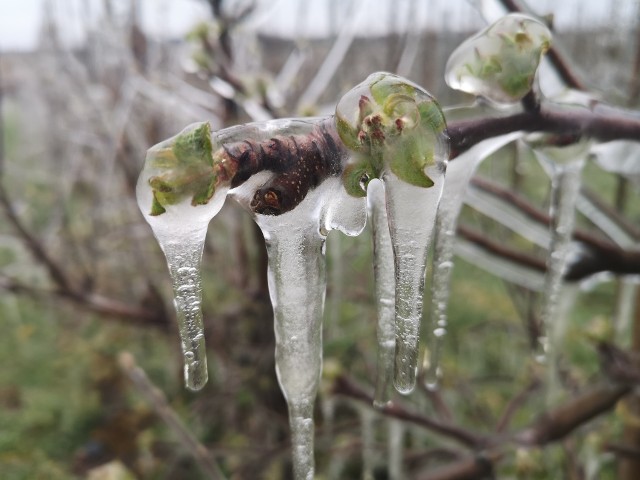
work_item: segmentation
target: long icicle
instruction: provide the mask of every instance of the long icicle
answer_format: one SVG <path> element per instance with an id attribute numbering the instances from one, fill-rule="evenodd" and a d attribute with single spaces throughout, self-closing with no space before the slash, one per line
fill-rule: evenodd
<path id="1" fill-rule="evenodd" d="M 287 228 L 278 232 L 265 232 L 269 264 L 269 287 L 274 310 L 276 349 L 276 370 L 279 382 L 288 405 L 291 432 L 294 478 L 312 480 L 314 473 L 314 456 L 313 452 L 314 438 L 313 418 L 314 404 L 318 388 L 322 362 L 322 316 L 326 284 L 325 274 L 324 239 L 318 234 L 302 231 L 292 231 Z"/>
<path id="2" fill-rule="evenodd" d="M 374 407 L 381 408 L 388 404 L 391 400 L 393 381 L 395 342 L 395 281 L 393 261 L 393 252 L 386 209 L 384 185 L 378 181 L 374 181 L 369 184 L 367 197 L 369 217 L 373 234 L 374 266 L 378 318 L 377 323 L 377 340 L 378 344 L 377 361 L 377 372 L 374 399 Z"/>
<path id="3" fill-rule="evenodd" d="M 444 181 L 444 169 L 439 165 L 427 169 L 428 175 L 434 182 L 434 186 L 427 188 L 416 187 L 400 180 L 391 172 L 383 178 L 387 194 L 387 208 L 395 261 L 396 297 L 395 310 L 396 314 L 395 333 L 396 338 L 394 370 L 394 384 L 397 391 L 403 394 L 407 394 L 414 390 L 417 372 L 419 331 L 421 322 L 427 254 L 434 229 L 436 213 Z"/>
<path id="4" fill-rule="evenodd" d="M 561 292 L 564 274 L 567 268 L 571 251 L 571 241 L 575 218 L 575 207 L 580 190 L 582 170 L 585 164 L 587 150 L 586 141 L 574 146 L 561 148 L 534 149 L 535 154 L 543 166 L 549 171 L 551 178 L 551 194 L 550 209 L 551 225 L 550 229 L 551 237 L 547 262 L 547 269 L 541 314 L 541 332 L 538 340 L 536 358 L 541 362 L 546 362 L 548 355 L 550 361 L 555 360 L 555 354 L 550 354 L 553 347 L 549 338 L 552 334 L 554 324 L 558 319 Z M 563 157 L 569 159 L 562 161 Z M 551 366 L 551 372 L 555 367 Z"/>
<path id="5" fill-rule="evenodd" d="M 455 230 L 467 187 L 480 162 L 507 144 L 519 137 L 521 133 L 513 133 L 483 141 L 458 157 L 448 165 L 444 188 L 437 215 L 435 232 L 431 289 L 432 293 L 430 307 L 430 327 L 423 363 L 425 374 L 424 382 L 428 389 L 436 389 L 442 373 L 440 363 L 444 340 L 448 327 L 447 308 L 449 300 L 455 241 Z"/>
<path id="6" fill-rule="evenodd" d="M 207 365 L 201 305 L 202 296 L 201 275 L 201 263 L 205 237 L 207 229 L 205 223 L 204 228 L 194 231 L 187 235 L 178 235 L 172 234 L 168 237 L 162 234 L 156 234 L 159 243 L 165 254 L 173 285 L 174 295 L 174 305 L 176 310 L 183 356 L 185 383 L 188 389 L 195 391 L 200 390 L 206 383 L 208 378 Z"/>

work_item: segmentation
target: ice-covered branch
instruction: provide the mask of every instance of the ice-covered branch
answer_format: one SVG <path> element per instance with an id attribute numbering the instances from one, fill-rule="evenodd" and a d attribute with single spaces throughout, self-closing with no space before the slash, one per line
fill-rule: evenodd
<path id="1" fill-rule="evenodd" d="M 573 238 L 587 247 L 586 253 L 582 255 L 576 260 L 570 263 L 564 277 L 570 281 L 577 281 L 599 272 L 608 271 L 617 274 L 634 274 L 640 272 L 640 253 L 636 250 L 626 250 L 610 241 L 581 229 L 574 229 Z M 546 268 L 543 260 L 535 256 L 509 247 L 465 226 L 459 226 L 458 234 L 487 250 L 511 261 L 543 272 Z M 547 226 L 551 224 L 551 219 L 549 215 L 530 203 L 525 198 L 511 190 L 478 176 L 471 181 L 473 186 L 498 198 L 508 204 L 518 209 L 533 221 Z"/>
<path id="2" fill-rule="evenodd" d="M 593 111 L 558 109 L 553 106 L 543 102 L 539 111 L 527 111 L 501 117 L 488 117 L 465 120 L 453 121 L 448 123 L 448 132 L 451 143 L 451 159 L 483 140 L 516 131 L 537 132 L 547 132 L 562 135 L 584 136 L 600 141 L 623 140 L 640 141 L 640 118 L 628 114 L 622 111 L 618 112 L 613 110 L 599 111 Z"/>

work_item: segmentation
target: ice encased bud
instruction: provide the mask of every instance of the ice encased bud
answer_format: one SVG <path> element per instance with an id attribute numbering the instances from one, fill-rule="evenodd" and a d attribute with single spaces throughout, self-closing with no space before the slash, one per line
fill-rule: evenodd
<path id="1" fill-rule="evenodd" d="M 550 47 L 552 35 L 549 29 L 541 22 L 531 17 L 520 14 L 508 14 L 461 44 L 450 56 L 446 66 L 445 81 L 451 88 L 485 98 L 497 104 L 512 104 L 518 102 L 532 89 L 536 71 L 543 55 Z"/>
<path id="2" fill-rule="evenodd" d="M 190 217 L 195 212 L 211 219 L 221 207 L 221 202 L 211 202 L 225 172 L 222 164 L 214 159 L 214 151 L 211 138 L 211 128 L 208 122 L 201 122 L 189 126 L 177 135 L 158 144 L 148 150 L 143 170 L 140 175 L 137 188 L 138 203 L 145 217 L 164 215 L 168 209 Z M 184 208 L 204 205 L 209 207 L 200 209 Z M 224 199 L 224 194 L 218 194 L 215 200 Z"/>
<path id="3" fill-rule="evenodd" d="M 399 76 L 382 71 L 370 75 L 366 80 L 349 91 L 341 98 L 336 108 L 336 122 L 338 133 L 343 143 L 355 154 L 344 169 L 343 182 L 348 193 L 354 196 L 365 196 L 367 183 L 373 178 L 379 178 L 386 167 L 400 179 L 412 185 L 429 188 L 434 182 L 426 173 L 427 167 L 434 165 L 437 158 L 446 158 L 448 154 L 448 145 L 445 133 L 446 123 L 439 105 L 431 95 L 419 86 Z"/>
<path id="4" fill-rule="evenodd" d="M 165 254 L 173 285 L 175 306 L 184 362 L 184 374 L 186 386 L 192 390 L 200 390 L 205 384 L 208 378 L 201 306 L 202 291 L 200 269 L 203 249 L 208 223 L 222 208 L 229 186 L 220 163 L 214 160 L 210 127 L 208 123 L 200 123 L 189 126 L 177 135 L 150 148 L 137 184 L 137 198 L 139 207 Z"/>

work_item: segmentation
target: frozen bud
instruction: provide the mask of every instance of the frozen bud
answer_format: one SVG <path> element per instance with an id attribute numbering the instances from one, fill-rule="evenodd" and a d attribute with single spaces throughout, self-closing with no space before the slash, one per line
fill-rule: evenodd
<path id="1" fill-rule="evenodd" d="M 463 42 L 451 55 L 446 66 L 445 81 L 452 88 L 485 98 L 498 104 L 511 104 L 519 102 L 532 88 L 535 74 L 543 54 L 550 48 L 552 35 L 549 29 L 541 22 L 531 17 L 520 14 L 511 14 L 502 18 L 476 35 Z"/>
<path id="2" fill-rule="evenodd" d="M 351 90 L 341 98 L 336 108 L 336 122 L 339 135 L 343 143 L 354 152 L 352 161 L 345 167 L 343 180 L 346 189 L 352 196 L 364 196 L 369 181 L 373 178 L 379 178 L 387 167 L 400 179 L 412 185 L 429 188 L 434 182 L 426 173 L 426 168 L 448 158 L 448 143 L 445 118 L 437 102 L 428 92 L 410 81 L 396 75 L 378 72 L 371 75 L 363 82 Z"/>
<path id="3" fill-rule="evenodd" d="M 211 137 L 211 129 L 208 122 L 192 124 L 177 135 L 154 146 L 148 152 L 138 186 L 138 194 L 141 209 L 146 215 L 155 216 L 164 214 L 169 206 L 177 206 L 185 203 L 191 206 L 208 205 L 220 183 L 228 179 L 224 159 L 214 152 Z"/>

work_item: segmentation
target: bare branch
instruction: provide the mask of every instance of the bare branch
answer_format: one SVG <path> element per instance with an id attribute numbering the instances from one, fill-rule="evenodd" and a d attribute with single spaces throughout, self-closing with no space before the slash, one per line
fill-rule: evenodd
<path id="1" fill-rule="evenodd" d="M 96 294 L 86 293 L 72 293 L 60 290 L 48 290 L 36 288 L 5 277 L 0 277 L 0 288 L 16 294 L 28 295 L 36 299 L 40 298 L 55 297 L 68 301 L 86 310 L 108 317 L 114 318 L 131 324 L 131 320 L 135 320 L 137 325 L 142 325 L 167 328 L 170 323 L 163 306 L 157 309 L 148 309 L 140 306 L 130 305 L 123 302 Z"/>
<path id="2" fill-rule="evenodd" d="M 601 414 L 609 410 L 624 396 L 632 389 L 628 385 L 614 386 L 607 383 L 594 388 L 570 400 L 564 404 L 543 414 L 528 427 L 513 437 L 517 443 L 525 445 L 542 445 L 559 440 L 571 433 L 574 429 Z"/>
<path id="3" fill-rule="evenodd" d="M 468 447 L 476 447 L 485 441 L 481 436 L 452 424 L 441 422 L 408 410 L 398 403 L 393 403 L 377 410 L 384 415 L 410 422 L 452 439 Z M 332 393 L 354 399 L 369 405 L 373 405 L 373 396 L 365 391 L 346 376 L 342 375 L 335 380 Z"/>
<path id="4" fill-rule="evenodd" d="M 524 404 L 532 393 L 539 388 L 541 383 L 539 379 L 535 378 L 519 393 L 514 397 L 510 401 L 505 408 L 502 416 L 498 422 L 496 428 L 496 432 L 504 432 L 508 427 L 513 416 Z"/>
<path id="5" fill-rule="evenodd" d="M 448 132 L 451 142 L 451 159 L 483 140 L 516 131 L 525 131 L 530 132 L 539 131 L 590 137 L 601 141 L 624 140 L 640 141 L 640 119 L 616 112 L 572 111 L 561 110 L 548 105 L 542 104 L 539 112 L 534 110 L 519 113 L 504 117 L 494 117 L 455 121 L 448 124 Z"/>
<path id="6" fill-rule="evenodd" d="M 213 480 L 221 480 L 225 478 L 215 460 L 208 451 L 186 427 L 169 404 L 164 395 L 150 380 L 142 368 L 137 365 L 133 356 L 129 352 L 124 352 L 119 355 L 118 362 L 121 369 L 129 378 L 138 391 L 153 408 L 179 440 L 186 452 L 190 453 L 204 472 Z"/>

